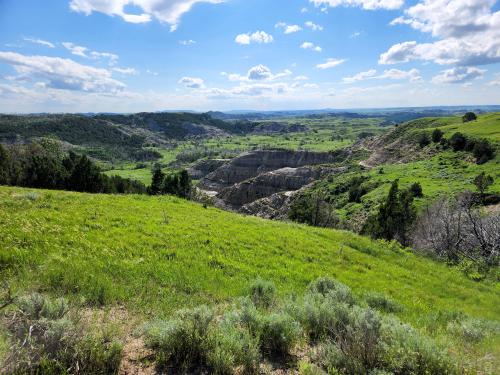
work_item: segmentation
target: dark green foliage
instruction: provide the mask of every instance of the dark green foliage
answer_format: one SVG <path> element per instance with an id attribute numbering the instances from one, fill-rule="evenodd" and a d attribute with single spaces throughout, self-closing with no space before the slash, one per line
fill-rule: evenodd
<path id="1" fill-rule="evenodd" d="M 468 112 L 462 117 L 463 123 L 477 120 L 477 117 L 475 113 L 471 112 Z"/>
<path id="2" fill-rule="evenodd" d="M 255 306 L 266 308 L 269 308 L 273 304 L 275 300 L 276 288 L 272 282 L 265 281 L 259 278 L 252 283 L 250 287 L 250 297 Z"/>
<path id="3" fill-rule="evenodd" d="M 365 226 L 364 231 L 375 238 L 382 238 L 388 240 L 396 239 L 404 245 L 407 245 L 407 232 L 414 221 L 416 217 L 416 211 L 413 204 L 414 196 L 410 190 L 406 190 L 400 191 L 398 185 L 398 180 L 394 180 L 385 201 L 380 204 L 378 212 L 370 217 Z"/>
<path id="4" fill-rule="evenodd" d="M 66 190 L 95 193 L 137 193 L 141 194 L 145 192 L 145 186 L 139 182 L 126 179 L 117 176 L 109 177 L 103 174 L 97 166 L 85 156 L 80 156 L 72 152 L 65 156 L 58 144 L 51 141 L 42 142 L 25 145 L 14 145 L 0 149 L 1 156 L 0 167 L 0 183 L 27 187 Z"/>
<path id="5" fill-rule="evenodd" d="M 483 172 L 477 176 L 474 180 L 474 184 L 481 195 L 485 195 L 484 194 L 493 183 L 494 181 L 493 177 L 489 175 L 487 175 Z"/>
<path id="6" fill-rule="evenodd" d="M 186 170 L 182 170 L 178 172 L 170 173 L 166 174 L 163 181 L 161 191 L 162 194 L 166 194 L 175 195 L 184 198 L 189 198 L 191 193 L 192 188 L 191 184 L 191 180 L 187 171 Z"/>
<path id="7" fill-rule="evenodd" d="M 338 220 L 334 212 L 334 207 L 326 201 L 326 194 L 321 191 L 314 191 L 309 193 L 303 194 L 298 197 L 293 201 L 288 214 L 289 218 L 294 221 L 314 226 L 325 227 L 333 227 L 337 224 Z"/>
<path id="8" fill-rule="evenodd" d="M 393 313 L 402 311 L 402 307 L 397 303 L 393 300 L 380 293 L 370 292 L 365 295 L 365 299 L 368 305 L 372 308 L 385 312 L 389 313 Z"/>
<path id="9" fill-rule="evenodd" d="M 461 133 L 457 132 L 452 135 L 449 141 L 451 146 L 454 151 L 460 151 L 464 150 L 467 142 L 467 140 L 466 136 Z"/>
<path id="10" fill-rule="evenodd" d="M 443 138 L 444 133 L 439 129 L 435 129 L 432 133 L 432 142 L 436 143 L 440 143 Z"/>
<path id="11" fill-rule="evenodd" d="M 486 140 L 475 141 L 472 151 L 472 152 L 477 161 L 478 164 L 483 164 L 492 159 L 494 159 L 493 158 L 495 154 L 495 150 L 491 143 Z"/>
<path id="12" fill-rule="evenodd" d="M 431 142 L 431 140 L 428 134 L 426 133 L 422 133 L 418 136 L 417 141 L 418 143 L 421 148 L 422 148 L 430 144 Z"/>
<path id="13" fill-rule="evenodd" d="M 8 328 L 12 339 L 12 346 L 5 363 L 7 374 L 65 374 L 70 373 L 93 374 L 114 374 L 118 372 L 122 354 L 122 345 L 108 334 L 98 333 L 86 326 L 81 326 L 79 321 L 70 316 L 67 302 L 63 299 L 53 300 L 46 298 L 39 294 L 35 293 L 27 297 L 21 298 L 17 303 L 18 311 L 9 318 Z"/>
<path id="14" fill-rule="evenodd" d="M 152 195 L 157 195 L 161 193 L 163 187 L 163 183 L 165 176 L 160 166 L 159 165 L 155 165 L 153 169 L 152 183 L 148 189 L 148 193 Z"/>
<path id="15" fill-rule="evenodd" d="M 421 184 L 417 182 L 416 182 L 412 184 L 409 189 L 415 198 L 420 198 L 424 196 Z"/>

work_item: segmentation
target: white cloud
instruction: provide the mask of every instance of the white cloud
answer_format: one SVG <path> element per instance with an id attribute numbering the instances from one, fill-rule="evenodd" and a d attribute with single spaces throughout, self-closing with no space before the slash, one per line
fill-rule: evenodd
<path id="1" fill-rule="evenodd" d="M 154 76 L 159 76 L 159 73 L 154 71 L 149 70 L 148 68 L 146 71 L 146 73 Z"/>
<path id="2" fill-rule="evenodd" d="M 178 83 L 183 84 L 186 88 L 195 89 L 201 89 L 205 87 L 204 84 L 204 80 L 200 78 L 194 77 L 182 77 L 179 81 Z"/>
<path id="3" fill-rule="evenodd" d="M 114 66 L 118 62 L 119 56 L 115 54 L 107 52 L 101 52 L 91 51 L 86 47 L 80 46 L 70 42 L 63 42 L 62 45 L 74 55 L 79 56 L 85 58 L 89 58 L 97 60 L 102 59 L 108 59 L 109 66 Z"/>
<path id="4" fill-rule="evenodd" d="M 55 48 L 55 45 L 52 43 L 41 39 L 26 37 L 22 39 L 24 40 L 31 43 L 37 44 L 50 48 Z"/>
<path id="5" fill-rule="evenodd" d="M 123 83 L 112 78 L 109 70 L 91 67 L 74 62 L 73 60 L 54 57 L 40 56 L 28 56 L 11 52 L 0 52 L 0 61 L 12 65 L 18 74 L 25 80 L 31 81 L 48 88 L 89 92 L 108 93 L 116 93 L 124 90 L 125 86 Z"/>
<path id="6" fill-rule="evenodd" d="M 272 73 L 271 69 L 264 65 L 260 64 L 249 69 L 246 75 L 242 75 L 235 73 L 230 73 L 222 72 L 221 74 L 227 77 L 229 81 L 236 82 L 265 81 L 269 81 L 278 80 L 290 76 L 294 73 L 287 69 L 279 73 L 275 74 Z"/>
<path id="7" fill-rule="evenodd" d="M 208 3 L 215 4 L 222 3 L 224 0 L 71 0 L 70 7 L 73 11 L 80 12 L 89 15 L 94 12 L 98 12 L 106 14 L 110 16 L 120 16 L 124 21 L 132 23 L 145 23 L 149 22 L 154 18 L 162 22 L 169 24 L 172 31 L 176 30 L 182 16 L 186 13 L 190 11 L 192 7 L 198 3 Z M 133 5 L 141 9 L 143 13 L 137 14 L 130 14 L 125 11 L 126 5 Z"/>
<path id="8" fill-rule="evenodd" d="M 267 32 L 261 31 L 255 31 L 257 32 L 236 35 L 235 42 L 242 45 L 248 45 L 253 42 L 256 43 L 262 43 L 266 44 L 268 43 L 272 43 L 274 39 L 273 39 L 272 35 L 265 33 Z"/>
<path id="9" fill-rule="evenodd" d="M 307 13 L 308 11 L 309 10 L 305 7 L 304 6 L 301 10 L 301 13 Z"/>
<path id="10" fill-rule="evenodd" d="M 487 86 L 500 86 L 500 73 L 496 73 L 498 74 L 495 74 L 495 78 L 487 84 L 489 85 Z"/>
<path id="11" fill-rule="evenodd" d="M 294 79 L 295 81 L 308 80 L 309 78 L 307 76 L 303 75 L 298 75 L 300 76 L 296 76 Z"/>
<path id="12" fill-rule="evenodd" d="M 62 44 L 65 48 L 71 52 L 71 54 L 86 58 L 88 58 L 88 57 L 86 53 L 89 50 L 85 47 L 76 45 L 70 42 L 63 42 Z"/>
<path id="13" fill-rule="evenodd" d="M 379 62 L 383 64 L 390 64 L 406 62 L 419 59 L 426 61 L 432 61 L 438 64 L 454 64 L 463 66 L 480 65 L 495 63 L 500 61 L 500 11 L 493 12 L 492 8 L 497 0 L 422 0 L 405 11 L 406 16 L 397 18 L 391 22 L 391 25 L 407 25 L 422 32 L 430 34 L 439 40 L 431 43 L 418 43 L 414 41 L 408 41 L 394 45 L 386 52 L 381 55 Z"/>
<path id="14" fill-rule="evenodd" d="M 350 37 L 351 38 L 357 38 L 363 34 L 360 32 L 355 32 L 351 34 Z"/>
<path id="15" fill-rule="evenodd" d="M 304 42 L 300 47 L 300 48 L 310 50 L 317 52 L 322 52 L 322 48 L 313 44 L 312 42 Z"/>
<path id="16" fill-rule="evenodd" d="M 179 43 L 180 45 L 189 46 L 187 45 L 192 45 L 196 44 L 196 41 L 192 40 L 180 40 Z"/>
<path id="17" fill-rule="evenodd" d="M 422 79 L 419 70 L 413 69 L 407 71 L 396 69 L 392 69 L 386 70 L 381 74 L 377 75 L 377 71 L 374 69 L 370 69 L 370 70 L 359 73 L 353 76 L 344 77 L 342 82 L 350 84 L 356 82 L 367 80 L 377 79 L 404 80 L 408 80 L 411 82 L 420 82 Z"/>
<path id="18" fill-rule="evenodd" d="M 314 31 L 322 31 L 323 29 L 324 28 L 320 25 L 316 24 L 315 23 L 311 21 L 307 21 L 306 23 L 305 21 L 305 26 L 309 28 Z"/>
<path id="19" fill-rule="evenodd" d="M 330 58 L 324 63 L 323 63 L 316 65 L 317 68 L 322 69 L 328 69 L 336 67 L 340 65 L 346 61 L 345 59 L 340 59 Z"/>
<path id="20" fill-rule="evenodd" d="M 367 10 L 384 9 L 398 9 L 404 4 L 404 0 L 308 0 L 312 3 L 317 7 L 326 6 L 332 7 L 345 6 L 360 7 Z"/>
<path id="21" fill-rule="evenodd" d="M 375 76 L 377 72 L 375 69 L 370 69 L 370 70 L 362 72 L 359 73 L 353 76 L 345 77 L 343 78 L 343 82 L 346 83 L 352 83 L 365 80 L 371 78 Z"/>
<path id="22" fill-rule="evenodd" d="M 279 28 L 283 30 L 285 34 L 289 34 L 298 32 L 302 30 L 302 28 L 298 25 L 289 25 L 283 22 L 280 22 L 275 25 L 275 28 Z"/>
<path id="23" fill-rule="evenodd" d="M 303 87 L 307 89 L 318 89 L 319 87 L 319 85 L 312 83 L 307 83 L 309 84 L 304 84 Z"/>
<path id="24" fill-rule="evenodd" d="M 476 79 L 482 78 L 486 70 L 479 69 L 475 67 L 457 67 L 449 69 L 443 71 L 437 76 L 433 77 L 432 82 L 438 84 L 442 83 L 449 84 L 464 83 Z"/>
<path id="25" fill-rule="evenodd" d="M 112 69 L 114 70 L 113 71 L 117 72 L 121 74 L 128 75 L 138 75 L 138 71 L 136 69 L 132 68 L 122 68 L 116 67 Z"/>

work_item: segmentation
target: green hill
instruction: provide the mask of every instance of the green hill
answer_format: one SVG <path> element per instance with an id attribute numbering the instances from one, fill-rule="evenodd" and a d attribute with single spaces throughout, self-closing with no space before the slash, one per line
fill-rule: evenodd
<path id="1" fill-rule="evenodd" d="M 499 284 L 478 283 L 467 279 L 460 271 L 429 259 L 417 256 L 392 244 L 374 241 L 348 232 L 316 228 L 243 216 L 169 197 L 95 195 L 0 187 L 0 277 L 20 293 L 34 290 L 56 296 L 67 295 L 74 303 L 96 307 L 122 305 L 134 316 L 165 317 L 183 307 L 226 302 L 244 294 L 249 282 L 258 277 L 273 281 L 282 296 L 302 292 L 308 283 L 321 276 L 331 276 L 351 287 L 356 295 L 361 297 L 368 292 L 378 292 L 389 296 L 405 309 L 398 313 L 401 319 L 432 335 L 440 336 L 443 332 L 435 329 L 436 319 L 449 314 L 460 314 L 481 319 L 497 319 L 500 315 Z M 499 350 L 500 338 L 496 336 L 474 348 L 473 356 Z"/>

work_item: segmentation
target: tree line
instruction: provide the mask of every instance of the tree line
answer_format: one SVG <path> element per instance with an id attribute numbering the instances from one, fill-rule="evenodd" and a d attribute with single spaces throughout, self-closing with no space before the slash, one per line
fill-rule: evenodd
<path id="1" fill-rule="evenodd" d="M 142 194 L 146 193 L 146 187 L 140 182 L 116 176 L 108 176 L 102 173 L 99 167 L 85 155 L 78 155 L 72 151 L 65 153 L 57 142 L 51 140 L 43 139 L 39 141 L 24 145 L 16 145 L 0 146 L 0 185 L 7 185 L 36 188 L 40 188 L 95 193 Z"/>

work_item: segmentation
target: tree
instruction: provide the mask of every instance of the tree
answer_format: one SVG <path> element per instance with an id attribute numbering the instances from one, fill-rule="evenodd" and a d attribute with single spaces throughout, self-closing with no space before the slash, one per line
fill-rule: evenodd
<path id="1" fill-rule="evenodd" d="M 439 129 L 435 129 L 432 133 L 432 141 L 435 143 L 439 143 L 443 137 L 444 133 Z"/>
<path id="2" fill-rule="evenodd" d="M 430 142 L 429 136 L 427 133 L 423 133 L 418 136 L 417 140 L 420 147 L 423 148 L 431 143 Z"/>
<path id="3" fill-rule="evenodd" d="M 380 205 L 377 213 L 369 217 L 363 231 L 376 238 L 382 238 L 388 240 L 397 239 L 404 245 L 408 245 L 407 233 L 409 229 L 416 217 L 416 211 L 413 202 L 414 198 L 413 193 L 409 190 L 399 191 L 398 180 L 395 180 L 392 184 L 388 194 L 385 200 Z"/>
<path id="4" fill-rule="evenodd" d="M 410 186 L 410 189 L 409 189 L 415 198 L 419 198 L 424 196 L 423 193 L 422 187 L 421 187 L 420 183 L 416 182 Z"/>
<path id="5" fill-rule="evenodd" d="M 0 185 L 7 184 L 8 184 L 9 180 L 9 155 L 6 149 L 0 144 Z"/>
<path id="6" fill-rule="evenodd" d="M 463 123 L 477 120 L 477 117 L 475 113 L 471 112 L 468 112 L 462 117 Z"/>
<path id="7" fill-rule="evenodd" d="M 152 182 L 149 188 L 149 194 L 153 195 L 157 195 L 161 193 L 162 192 L 165 176 L 163 172 L 162 171 L 160 166 L 156 164 L 154 167 L 153 172 Z"/>
<path id="8" fill-rule="evenodd" d="M 484 194 L 493 183 L 494 181 L 493 177 L 489 175 L 487 175 L 483 172 L 477 176 L 474 180 L 474 184 L 481 195 L 485 195 Z"/>

